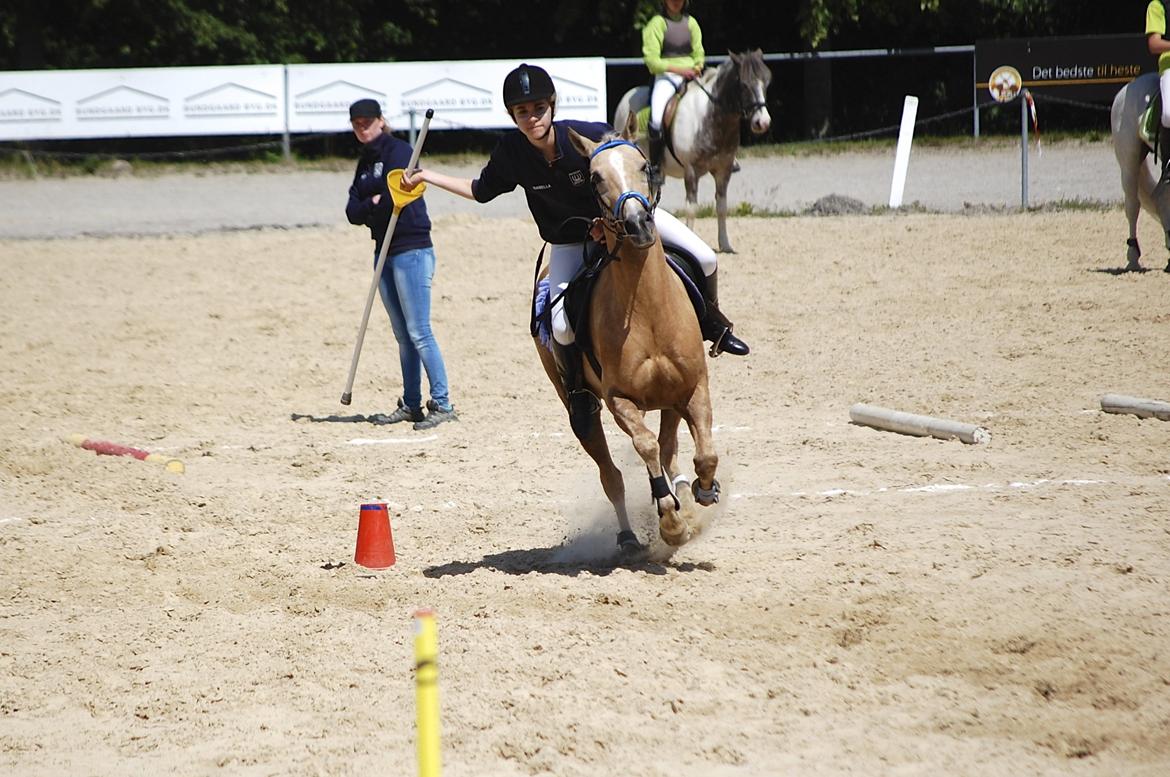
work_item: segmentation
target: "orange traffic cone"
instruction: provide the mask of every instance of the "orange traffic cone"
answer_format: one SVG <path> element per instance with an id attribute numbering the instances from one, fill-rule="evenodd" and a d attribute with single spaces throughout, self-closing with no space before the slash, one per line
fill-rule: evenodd
<path id="1" fill-rule="evenodd" d="M 372 569 L 385 569 L 395 564 L 396 558 L 387 506 L 385 503 L 370 503 L 361 505 L 355 555 L 354 560 L 356 564 Z"/>

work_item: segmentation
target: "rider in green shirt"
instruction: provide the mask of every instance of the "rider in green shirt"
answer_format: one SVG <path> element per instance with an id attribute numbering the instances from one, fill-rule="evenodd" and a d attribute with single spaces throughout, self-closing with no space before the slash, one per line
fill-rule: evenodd
<path id="1" fill-rule="evenodd" d="M 643 59 L 654 79 L 651 89 L 649 131 L 649 154 L 656 185 L 661 185 L 665 145 L 662 124 L 663 114 L 670 99 L 684 82 L 698 77 L 702 72 L 705 56 L 700 27 L 694 17 L 685 12 L 690 0 L 663 0 L 660 13 L 651 18 L 643 29 Z"/>

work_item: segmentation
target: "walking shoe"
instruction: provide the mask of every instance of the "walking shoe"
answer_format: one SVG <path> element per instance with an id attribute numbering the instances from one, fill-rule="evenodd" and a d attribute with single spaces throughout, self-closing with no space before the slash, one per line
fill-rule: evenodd
<path id="1" fill-rule="evenodd" d="M 424 420 L 425 416 L 421 408 L 409 408 L 405 406 L 402 398 L 397 399 L 397 409 L 392 413 L 388 415 L 379 413 L 371 416 L 370 419 L 373 423 L 380 425 L 392 424 L 405 421 L 420 422 Z"/>
<path id="2" fill-rule="evenodd" d="M 432 400 L 428 400 L 426 404 L 428 412 L 425 417 L 413 424 L 414 430 L 427 430 L 447 421 L 458 421 L 458 417 L 453 406 L 446 410 L 440 409 L 436 403 Z"/>

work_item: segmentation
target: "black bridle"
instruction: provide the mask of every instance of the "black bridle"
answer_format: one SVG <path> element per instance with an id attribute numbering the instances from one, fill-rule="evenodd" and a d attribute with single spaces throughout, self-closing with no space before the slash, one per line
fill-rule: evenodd
<path id="1" fill-rule="evenodd" d="M 733 66 L 737 69 L 734 82 L 740 87 L 738 98 L 739 112 L 743 120 L 750 121 L 752 116 L 761 109 L 767 109 L 766 100 L 755 100 L 745 103 L 743 96 L 743 90 L 747 85 L 738 72 L 739 65 L 732 61 Z M 719 106 L 720 102 L 703 84 L 700 79 L 695 78 L 690 82 L 699 88 L 711 101 L 714 105 Z"/>

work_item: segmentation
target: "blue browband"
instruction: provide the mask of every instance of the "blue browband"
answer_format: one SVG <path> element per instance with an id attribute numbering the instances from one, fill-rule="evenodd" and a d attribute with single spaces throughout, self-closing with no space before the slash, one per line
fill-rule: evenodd
<path id="1" fill-rule="evenodd" d="M 654 211 L 653 207 L 647 198 L 639 192 L 630 190 L 621 194 L 614 205 L 613 214 L 615 218 L 619 218 L 622 206 L 627 199 L 633 198 L 640 202 L 647 211 Z M 590 160 L 597 156 L 600 152 L 620 146 L 630 146 L 642 153 L 641 148 L 634 142 L 621 138 L 617 138 L 603 143 L 596 147 L 590 156 Z"/>
<path id="2" fill-rule="evenodd" d="M 621 138 L 617 138 L 603 143 L 596 147 L 592 153 L 590 159 L 591 160 L 599 153 L 608 149 L 624 145 L 636 148 L 641 154 L 641 149 L 634 142 Z"/>

